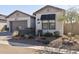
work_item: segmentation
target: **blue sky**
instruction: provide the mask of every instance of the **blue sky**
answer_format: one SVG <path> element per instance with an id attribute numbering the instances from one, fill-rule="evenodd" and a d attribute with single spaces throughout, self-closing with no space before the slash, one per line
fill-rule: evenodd
<path id="1" fill-rule="evenodd" d="M 45 5 L 0 5 L 0 14 L 8 15 L 9 14 L 16 10 L 19 10 L 29 14 L 31 14 L 37 10 L 44 6 Z M 75 5 L 52 5 L 54 6 L 65 9 L 67 9 L 71 7 L 78 7 L 78 5 L 74 6 Z"/>

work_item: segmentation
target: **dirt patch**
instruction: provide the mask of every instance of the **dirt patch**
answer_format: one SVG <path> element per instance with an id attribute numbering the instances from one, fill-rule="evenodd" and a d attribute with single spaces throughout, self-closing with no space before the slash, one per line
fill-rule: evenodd
<path id="1" fill-rule="evenodd" d="M 0 54 L 33 54 L 38 50 L 34 49 L 28 48 L 17 47 L 6 45 L 0 45 Z"/>

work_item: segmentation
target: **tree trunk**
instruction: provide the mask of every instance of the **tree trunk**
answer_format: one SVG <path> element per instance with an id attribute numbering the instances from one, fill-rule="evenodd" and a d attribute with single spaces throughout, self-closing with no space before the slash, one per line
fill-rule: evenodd
<path id="1" fill-rule="evenodd" d="M 73 34 L 73 22 L 71 20 L 71 34 Z"/>

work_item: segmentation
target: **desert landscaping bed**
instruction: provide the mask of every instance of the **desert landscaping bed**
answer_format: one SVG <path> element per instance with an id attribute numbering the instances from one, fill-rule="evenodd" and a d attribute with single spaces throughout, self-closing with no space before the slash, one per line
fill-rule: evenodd
<path id="1" fill-rule="evenodd" d="M 75 37 L 72 37 L 72 39 L 70 41 L 68 37 L 68 39 L 67 38 L 67 35 L 65 39 L 67 39 L 68 40 L 65 40 L 66 41 L 68 42 L 66 43 L 67 44 L 63 43 L 63 37 L 61 37 L 55 40 L 51 41 L 51 42 L 48 46 L 57 48 L 70 50 L 79 51 L 79 38 L 78 40 L 79 36 Z"/>

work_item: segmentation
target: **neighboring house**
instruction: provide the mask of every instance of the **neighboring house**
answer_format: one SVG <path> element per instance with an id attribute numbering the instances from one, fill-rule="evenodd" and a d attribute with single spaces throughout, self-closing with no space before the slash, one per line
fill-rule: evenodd
<path id="1" fill-rule="evenodd" d="M 35 28 L 35 21 L 34 16 L 32 16 L 23 12 L 17 10 L 15 11 L 6 17 L 7 21 L 7 27 L 8 27 L 10 32 L 12 32 L 18 29 L 19 27 L 20 30 L 24 30 L 28 28 Z"/>
<path id="2" fill-rule="evenodd" d="M 5 15 L 0 14 L 0 23 L 6 23 L 7 22 L 6 17 Z"/>
<path id="3" fill-rule="evenodd" d="M 0 14 L 0 32 L 5 30 L 4 29 L 4 28 L 7 24 L 6 16 L 2 14 Z"/>
<path id="4" fill-rule="evenodd" d="M 59 21 L 59 17 L 62 15 L 64 15 L 65 10 L 63 9 L 52 6 L 47 5 L 47 6 L 44 7 L 33 13 L 34 16 L 35 14 L 36 20 L 36 34 L 38 34 L 40 32 L 44 33 L 43 34 L 47 32 L 54 33 L 52 32 L 59 31 L 62 36 L 63 34 L 63 22 L 61 21 Z"/>

